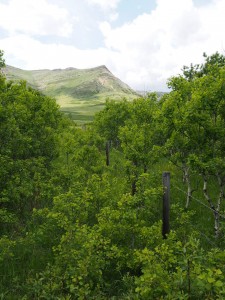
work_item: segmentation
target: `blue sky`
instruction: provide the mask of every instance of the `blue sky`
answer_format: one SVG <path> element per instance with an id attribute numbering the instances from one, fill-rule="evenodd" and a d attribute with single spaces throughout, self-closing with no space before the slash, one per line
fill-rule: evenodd
<path id="1" fill-rule="evenodd" d="M 163 91 L 167 89 L 166 81 L 170 76 L 178 74 L 184 65 L 201 62 L 203 51 L 210 55 L 216 51 L 224 54 L 225 44 L 225 0 L 0 0 L 0 49 L 4 50 L 7 64 L 23 69 L 62 68 L 70 67 L 83 68 L 93 67 L 104 64 L 110 69 L 112 73 L 135 89 L 142 90 L 159 90 Z"/>

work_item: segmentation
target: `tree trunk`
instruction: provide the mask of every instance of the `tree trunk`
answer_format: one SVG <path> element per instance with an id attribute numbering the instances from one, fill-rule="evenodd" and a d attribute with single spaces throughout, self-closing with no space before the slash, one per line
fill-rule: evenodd
<path id="1" fill-rule="evenodd" d="M 135 195 L 137 191 L 136 184 L 137 180 L 135 178 L 132 183 L 132 187 L 131 194 L 133 197 Z"/>
<path id="2" fill-rule="evenodd" d="M 132 182 L 132 184 L 131 195 L 134 196 L 136 194 L 137 190 L 137 186 L 136 186 L 138 179 L 138 174 L 136 169 L 138 166 L 137 162 L 135 161 L 134 160 L 133 164 L 135 168 L 134 169 L 134 178 Z"/>
<path id="3" fill-rule="evenodd" d="M 148 165 L 144 164 L 144 173 L 147 173 L 147 166 Z"/>
<path id="4" fill-rule="evenodd" d="M 215 235 L 217 239 L 219 236 L 219 221 L 220 213 L 219 215 L 220 210 L 221 202 L 224 197 L 224 178 L 221 178 L 217 173 L 217 177 L 220 188 L 220 192 L 218 197 L 216 211 L 214 212 L 215 222 Z"/>
<path id="5" fill-rule="evenodd" d="M 219 236 L 219 213 L 216 209 L 214 212 L 214 227 L 215 237 L 218 238 Z"/>
<path id="6" fill-rule="evenodd" d="M 224 187 L 222 184 L 220 190 L 220 194 L 218 198 L 217 205 L 217 207 L 215 207 L 209 195 L 207 188 L 207 180 L 206 176 L 203 176 L 204 181 L 203 190 L 204 195 L 206 199 L 209 204 L 209 205 L 213 212 L 214 216 L 214 229 L 215 237 L 218 238 L 219 236 L 219 214 L 221 201 L 223 196 L 223 191 Z M 218 179 L 219 181 L 219 178 Z"/>
<path id="7" fill-rule="evenodd" d="M 187 190 L 188 188 L 187 192 L 186 205 L 185 204 L 186 209 L 188 208 L 191 200 L 193 189 L 192 191 L 191 184 L 189 170 L 189 169 L 186 165 L 183 169 L 184 175 L 184 180 L 187 185 Z"/>

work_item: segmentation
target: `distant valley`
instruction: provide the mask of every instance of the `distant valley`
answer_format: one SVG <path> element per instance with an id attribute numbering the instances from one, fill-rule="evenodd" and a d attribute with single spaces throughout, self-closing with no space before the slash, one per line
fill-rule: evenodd
<path id="1" fill-rule="evenodd" d="M 138 93 L 133 90 L 126 84 L 116 77 L 104 65 L 95 68 L 85 69 L 79 69 L 73 68 L 49 70 L 33 70 L 31 71 L 19 69 L 11 66 L 6 66 L 3 71 L 9 80 L 26 80 L 30 86 L 40 91 L 44 94 L 55 98 L 57 102 L 60 106 L 62 111 L 70 115 L 70 117 L 79 123 L 90 122 L 93 118 L 94 114 L 102 109 L 107 98 L 117 100 L 125 98 L 132 100 L 140 96 Z"/>

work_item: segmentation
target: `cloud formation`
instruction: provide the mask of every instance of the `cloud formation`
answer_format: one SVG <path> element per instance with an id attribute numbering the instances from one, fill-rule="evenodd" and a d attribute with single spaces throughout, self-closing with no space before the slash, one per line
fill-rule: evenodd
<path id="1" fill-rule="evenodd" d="M 9 59 L 12 62 L 17 62 L 19 57 L 20 64 L 22 64 L 24 69 L 47 69 L 66 68 L 72 66 L 78 68 L 89 68 L 98 66 L 107 61 L 109 57 L 109 52 L 104 48 L 99 48 L 95 50 L 92 49 L 82 50 L 75 47 L 56 43 L 44 44 L 31 37 L 29 37 L 23 34 L 24 35 L 18 35 L 15 37 L 11 37 L 2 39 L 1 44 L 4 49 L 9 49 L 6 53 L 6 63 Z M 16 53 L 10 49 L 15 49 L 16 46 Z M 12 63 L 13 67 L 17 64 Z"/>
<path id="2" fill-rule="evenodd" d="M 183 66 L 192 63 L 201 63 L 203 51 L 210 55 L 217 51 L 224 53 L 225 45 L 225 20 L 224 16 L 225 6 L 225 0 L 207 0 L 203 5 L 196 5 L 194 0 L 157 0 L 155 9 L 139 15 L 128 22 L 116 27 L 110 18 L 114 13 L 116 17 L 120 17 L 119 4 L 126 0 L 116 0 L 112 1 L 100 0 L 86 0 L 78 5 L 80 5 L 78 26 L 85 26 L 87 14 L 90 10 L 90 16 L 96 23 L 96 37 L 102 38 L 101 45 L 84 49 L 73 43 L 74 37 L 68 38 L 72 34 L 77 34 L 76 41 L 83 38 L 90 39 L 87 33 L 84 37 L 85 30 L 80 37 L 79 32 L 73 31 L 73 25 L 67 7 L 61 7 L 63 1 L 59 4 L 59 0 L 53 5 L 47 0 L 32 1 L 28 0 L 10 0 L 8 5 L 0 4 L 0 27 L 11 34 L 0 37 L 0 49 L 5 50 L 6 62 L 15 66 L 28 69 L 76 67 L 80 68 L 86 68 L 104 64 L 117 76 L 135 89 L 144 90 L 166 90 L 166 81 L 170 76 L 178 74 Z M 64 40 L 50 38 L 44 41 L 38 38 L 37 34 L 48 37 L 52 35 L 63 36 Z M 16 11 L 21 5 L 25 10 L 16 18 Z M 75 13 L 77 0 L 71 1 Z M 90 33 L 92 40 L 96 39 L 93 29 Z M 82 11 L 85 11 L 85 18 L 82 18 Z M 100 14 L 99 10 L 106 11 Z M 71 0 L 65 0 L 65 4 Z"/>
<path id="3" fill-rule="evenodd" d="M 0 27 L 7 31 L 12 35 L 18 33 L 22 33 L 30 35 L 53 35 L 67 37 L 71 34 L 73 29 L 71 22 L 67 21 L 70 19 L 68 11 L 64 8 L 59 7 L 53 4 L 49 4 L 47 0 L 29 1 L 31 0 L 12 0 L 7 4 L 0 4 Z"/>
<path id="4" fill-rule="evenodd" d="M 158 0 L 156 9 L 149 13 L 143 14 L 139 16 L 130 23 L 125 24 L 118 28 L 111 28 L 110 24 L 106 22 L 100 24 L 100 29 L 103 33 L 106 48 L 111 51 L 115 51 L 121 55 L 121 59 L 115 62 L 116 73 L 119 69 L 126 70 L 122 76 L 128 82 L 132 85 L 137 85 L 141 88 L 141 84 L 146 85 L 147 83 L 155 89 L 159 89 L 165 82 L 168 77 L 179 72 L 183 65 L 192 63 L 197 63 L 202 60 L 202 55 L 204 51 L 210 54 L 217 51 L 222 51 L 225 40 L 225 19 L 222 14 L 225 10 L 225 2 L 222 0 L 214 0 L 208 5 L 197 7 L 192 0 L 169 0 Z"/>

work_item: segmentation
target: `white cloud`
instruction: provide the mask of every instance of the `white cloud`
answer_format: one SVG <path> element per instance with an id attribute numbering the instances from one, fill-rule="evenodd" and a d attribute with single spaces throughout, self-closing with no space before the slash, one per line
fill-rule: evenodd
<path id="1" fill-rule="evenodd" d="M 195 7 L 192 0 L 158 0 L 156 9 L 149 14 L 144 14 L 139 16 L 130 23 L 125 24 L 121 27 L 113 29 L 110 25 L 105 22 L 99 25 L 105 39 L 105 45 L 107 48 L 118 52 L 120 59 L 115 62 L 115 69 L 117 74 L 121 74 L 124 80 L 133 86 L 141 86 L 147 83 L 154 89 L 160 89 L 164 86 L 167 78 L 178 73 L 183 65 L 188 65 L 191 63 L 199 63 L 202 59 L 203 52 L 210 54 L 216 51 L 223 51 L 222 45 L 225 45 L 225 17 L 224 19 L 225 4 L 225 0 L 215 0 L 209 5 L 199 7 Z M 121 69 L 126 71 L 120 71 Z"/>
<path id="2" fill-rule="evenodd" d="M 45 0 L 32 1 L 30 0 L 10 0 L 8 4 L 0 4 L 0 26 L 11 34 L 20 33 L 24 33 L 30 35 L 55 35 L 59 36 L 68 37 L 72 32 L 72 25 L 69 21 L 69 12 L 65 9 L 49 3 Z"/>
<path id="3" fill-rule="evenodd" d="M 101 9 L 106 10 L 112 10 L 116 9 L 118 5 L 121 0 L 87 0 L 88 3 L 92 5 L 96 5 L 100 7 Z"/>
<path id="4" fill-rule="evenodd" d="M 118 19 L 119 15 L 118 13 L 114 12 L 115 13 L 111 13 L 109 17 L 110 19 L 110 21 L 116 21 Z"/>
<path id="5" fill-rule="evenodd" d="M 73 46 L 51 43 L 53 44 L 44 44 L 32 38 L 25 35 L 19 35 L 3 39 L 0 41 L 1 47 L 5 52 L 6 64 L 10 60 L 11 64 L 20 68 L 31 69 L 46 69 L 65 68 L 73 66 L 77 68 L 85 68 L 94 67 L 100 65 L 104 62 L 108 60 L 108 56 L 109 54 L 107 50 L 103 48 L 99 48 L 95 50 L 81 50 Z M 13 64 L 13 61 L 17 61 L 17 65 Z"/>
<path id="6" fill-rule="evenodd" d="M 207 5 L 195 6 L 193 0 L 158 0 L 156 8 L 151 12 L 140 15 L 131 22 L 127 23 L 120 27 L 114 28 L 110 21 L 99 23 L 99 27 L 104 39 L 104 46 L 99 48 L 82 50 L 72 45 L 64 45 L 57 42 L 44 44 L 34 38 L 33 34 L 63 34 L 61 30 L 67 23 L 69 28 L 64 30 L 64 35 L 69 34 L 72 29 L 67 21 L 68 13 L 65 9 L 60 10 L 58 6 L 48 4 L 46 0 L 33 1 L 29 0 L 10 0 L 9 7 L 0 3 L 0 26 L 14 33 L 8 37 L 0 40 L 0 48 L 5 51 L 6 62 L 17 67 L 29 69 L 77 67 L 78 68 L 87 68 L 104 64 L 118 77 L 136 89 L 166 90 L 166 80 L 171 76 L 179 73 L 182 67 L 191 63 L 201 63 L 203 51 L 210 55 L 217 51 L 224 52 L 225 44 L 225 20 L 224 16 L 225 6 L 225 0 L 212 0 Z M 107 10 L 106 16 L 116 13 L 116 6 L 120 1 L 86 0 Z M 33 20 L 23 21 L 27 14 L 33 15 Z M 18 9 L 18 15 L 22 17 L 17 20 L 16 9 Z M 20 5 L 26 9 L 22 14 Z M 39 6 L 44 5 L 43 13 Z M 81 13 L 79 17 L 84 21 Z"/>

